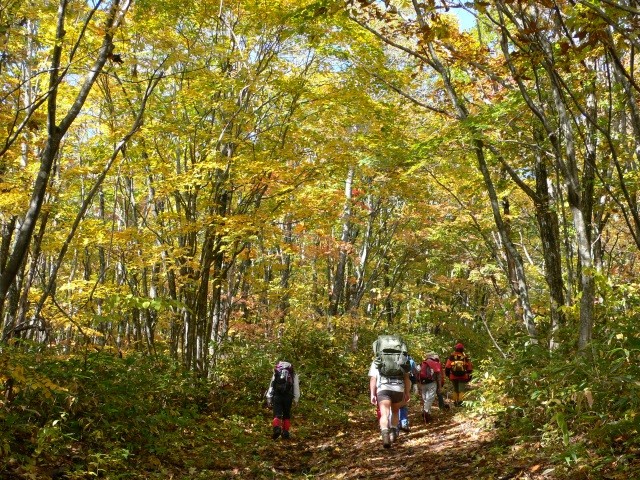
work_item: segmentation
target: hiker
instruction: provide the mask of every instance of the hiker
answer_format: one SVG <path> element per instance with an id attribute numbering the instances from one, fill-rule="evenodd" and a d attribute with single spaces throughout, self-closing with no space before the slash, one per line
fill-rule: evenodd
<path id="1" fill-rule="evenodd" d="M 408 407 L 406 404 L 400 408 L 399 413 L 399 429 L 406 432 L 410 431 L 408 412 Z M 409 377 L 411 384 L 411 392 L 413 392 L 415 387 L 417 383 L 417 373 L 418 375 L 417 366 L 415 360 L 410 356 L 408 357 L 410 366 Z"/>
<path id="2" fill-rule="evenodd" d="M 432 418 L 431 413 L 431 407 L 437 395 L 441 390 L 441 379 L 442 375 L 441 366 L 438 356 L 435 352 L 428 352 L 419 367 L 419 373 L 418 377 L 420 385 L 422 412 L 422 417 L 425 423 L 430 422 Z"/>
<path id="3" fill-rule="evenodd" d="M 411 431 L 410 430 L 408 410 L 408 406 L 406 404 L 399 409 L 399 418 L 398 429 L 407 432 Z M 417 389 L 417 376 L 418 372 L 416 363 L 410 355 L 409 357 L 410 369 L 409 376 L 411 384 L 411 391 L 413 392 L 415 387 Z M 379 405 L 376 405 L 376 415 L 378 421 L 381 415 L 380 409 Z"/>
<path id="4" fill-rule="evenodd" d="M 281 434 L 283 439 L 290 439 L 291 414 L 292 405 L 297 405 L 300 397 L 299 380 L 298 375 L 294 370 L 292 364 L 286 361 L 278 361 L 275 367 L 266 395 L 267 405 L 273 408 L 273 429 L 272 438 L 277 439 Z"/>
<path id="5" fill-rule="evenodd" d="M 469 357 L 464 352 L 464 345 L 461 343 L 457 343 L 454 348 L 454 352 L 448 357 L 445 367 L 445 372 L 452 383 L 453 387 L 453 398 L 455 406 L 462 406 L 464 394 L 467 388 L 467 384 L 472 378 L 473 367 Z"/>
<path id="6" fill-rule="evenodd" d="M 384 448 L 390 448 L 392 443 L 397 439 L 398 433 L 399 411 L 410 399 L 411 384 L 409 376 L 410 365 L 406 348 L 401 338 L 390 335 L 381 335 L 373 345 L 374 353 L 376 357 L 370 366 L 368 374 L 369 378 L 370 402 L 380 408 L 379 425 Z"/>
<path id="7" fill-rule="evenodd" d="M 443 389 L 445 381 L 445 373 L 444 375 L 445 370 L 444 366 L 440 360 L 437 354 L 433 358 L 433 360 L 438 362 L 440 365 L 439 385 L 440 387 L 436 392 L 437 397 L 438 401 L 438 408 L 441 410 L 450 408 L 448 404 L 445 402 L 444 397 Z"/>
<path id="8" fill-rule="evenodd" d="M 398 435 L 400 430 L 406 432 L 410 431 L 408 415 L 408 407 L 405 403 L 405 405 L 399 409 L 398 414 L 399 421 L 398 422 Z M 376 414 L 377 420 L 378 422 L 381 416 L 380 406 L 376 404 Z M 391 416 L 392 414 L 390 409 L 389 416 L 389 422 L 391 422 Z"/>

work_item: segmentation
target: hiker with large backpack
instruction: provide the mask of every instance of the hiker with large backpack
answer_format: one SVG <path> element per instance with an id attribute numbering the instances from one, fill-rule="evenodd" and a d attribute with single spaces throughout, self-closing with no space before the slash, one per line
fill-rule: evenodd
<path id="1" fill-rule="evenodd" d="M 441 379 L 442 375 L 441 366 L 438 356 L 435 352 L 428 352 L 418 368 L 419 372 L 418 379 L 420 386 L 422 413 L 422 417 L 425 423 L 430 422 L 432 418 L 431 413 L 431 408 L 434 401 L 441 388 Z"/>
<path id="2" fill-rule="evenodd" d="M 393 335 L 382 335 L 372 344 L 375 358 L 371 364 L 368 375 L 370 379 L 369 383 L 371 404 L 379 406 L 380 412 L 379 425 L 384 448 L 390 448 L 392 443 L 398 438 L 399 409 L 407 403 L 410 399 L 411 384 L 409 376 L 410 364 L 408 358 L 408 352 L 405 344 L 401 337 Z"/>
<path id="3" fill-rule="evenodd" d="M 457 343 L 452 354 L 448 357 L 445 367 L 445 372 L 452 383 L 453 387 L 453 398 L 455 406 L 462 406 L 464 394 L 466 390 L 468 382 L 472 380 L 473 367 L 470 358 L 464 352 L 464 345 L 461 343 Z"/>
<path id="4" fill-rule="evenodd" d="M 273 419 L 272 423 L 273 429 L 272 438 L 276 439 L 281 436 L 284 439 L 290 439 L 291 414 L 292 406 L 297 405 L 300 396 L 299 379 L 291 363 L 284 361 L 278 361 L 274 369 L 266 396 L 267 405 L 273 408 Z"/>
<path id="5" fill-rule="evenodd" d="M 399 430 L 406 432 L 410 432 L 410 425 L 409 418 L 408 405 L 406 404 L 399 409 L 399 419 L 398 426 Z M 414 386 L 416 385 L 418 372 L 416 363 L 413 358 L 409 354 L 410 371 L 409 371 L 411 386 L 411 392 L 415 391 L 414 390 Z M 379 420 L 381 415 L 380 408 L 378 404 L 376 410 L 377 419 Z"/>

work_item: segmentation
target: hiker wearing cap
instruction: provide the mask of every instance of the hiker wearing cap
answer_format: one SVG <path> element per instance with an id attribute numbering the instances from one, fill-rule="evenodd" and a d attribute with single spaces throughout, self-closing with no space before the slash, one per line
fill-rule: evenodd
<path id="1" fill-rule="evenodd" d="M 469 357 L 464 352 L 464 345 L 458 342 L 455 346 L 454 351 L 449 357 L 445 366 L 445 372 L 452 383 L 453 387 L 453 398 L 455 406 L 462 406 L 463 399 L 467 384 L 472 378 L 473 367 Z"/>
<path id="2" fill-rule="evenodd" d="M 421 396 L 422 412 L 422 416 L 425 423 L 431 422 L 431 408 L 436 396 L 440 392 L 442 371 L 440 362 L 437 353 L 433 352 L 428 352 L 419 367 L 419 372 L 418 377 Z"/>

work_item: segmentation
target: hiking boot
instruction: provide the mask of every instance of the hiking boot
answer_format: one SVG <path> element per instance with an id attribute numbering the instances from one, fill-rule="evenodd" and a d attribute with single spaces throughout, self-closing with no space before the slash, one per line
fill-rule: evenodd
<path id="1" fill-rule="evenodd" d="M 381 429 L 381 435 L 384 449 L 385 448 L 390 448 L 391 446 L 390 431 L 389 429 Z"/>
<path id="2" fill-rule="evenodd" d="M 403 420 L 401 423 L 399 428 L 403 431 L 407 432 L 411 431 L 410 430 L 409 424 L 407 420 Z"/>
<path id="3" fill-rule="evenodd" d="M 277 426 L 273 427 L 273 432 L 272 437 L 273 439 L 277 439 L 281 434 L 282 430 L 281 427 Z"/>
<path id="4" fill-rule="evenodd" d="M 288 430 L 284 430 L 283 432 L 282 430 L 282 438 L 285 439 L 290 439 L 290 434 Z"/>
<path id="5" fill-rule="evenodd" d="M 398 437 L 398 429 L 396 428 L 391 428 L 390 431 L 390 439 L 391 443 L 395 443 Z"/>
<path id="6" fill-rule="evenodd" d="M 432 418 L 430 413 L 425 411 L 422 412 L 423 419 L 425 423 L 425 424 L 430 422 Z"/>

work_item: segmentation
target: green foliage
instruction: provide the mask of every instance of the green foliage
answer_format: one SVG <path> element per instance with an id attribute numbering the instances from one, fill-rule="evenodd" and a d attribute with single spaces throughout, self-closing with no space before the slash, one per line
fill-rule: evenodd
<path id="1" fill-rule="evenodd" d="M 16 380 L 13 400 L 0 410 L 0 447 L 3 453 L 0 470 L 23 476 L 38 476 L 54 467 L 62 469 L 68 478 L 106 477 L 111 478 L 167 478 L 171 471 L 196 472 L 203 478 L 212 478 L 205 472 L 246 468 L 258 471 L 271 468 L 258 463 L 247 466 L 252 460 L 238 455 L 270 442 L 271 411 L 265 407 L 263 398 L 276 360 L 285 358 L 293 362 L 300 376 L 302 399 L 294 414 L 295 436 L 312 437 L 320 430 L 337 429 L 349 421 L 354 409 L 367 408 L 368 368 L 371 360 L 370 341 L 375 333 L 365 332 L 357 350 L 352 351 L 352 331 L 336 328 L 332 331 L 300 321 L 284 324 L 278 340 L 233 340 L 220 345 L 212 379 L 204 380 L 180 368 L 178 363 L 162 355 L 154 357 L 131 353 L 122 358 L 108 353 L 91 353 L 85 356 L 36 355 L 4 350 L 3 357 L 31 374 Z M 37 378 L 49 390 L 43 395 L 43 386 L 29 386 L 29 379 Z"/>
<path id="2" fill-rule="evenodd" d="M 212 379 L 205 380 L 186 372 L 169 358 L 127 354 L 122 358 L 104 352 L 78 356 L 64 356 L 3 350 L 3 365 L 28 373 L 15 377 L 11 400 L 0 409 L 0 448 L 3 454 L 0 469 L 24 477 L 41 475 L 53 467 L 62 468 L 68 478 L 165 478 L 178 471 L 191 478 L 216 478 L 210 472 L 240 469 L 257 477 L 272 467 L 264 455 L 254 453 L 270 444 L 271 411 L 265 407 L 263 398 L 276 360 L 283 358 L 293 362 L 299 372 L 302 398 L 293 415 L 294 434 L 309 441 L 320 432 L 337 431 L 352 418 L 355 410 L 367 410 L 367 371 L 372 357 L 371 344 L 379 333 L 392 333 L 363 328 L 357 330 L 357 348 L 353 350 L 355 330 L 337 320 L 332 328 L 300 320 L 282 324 L 276 340 L 261 336 L 255 339 L 237 337 L 220 345 Z M 640 409 L 639 367 L 640 341 L 636 336 L 616 333 L 600 344 L 592 344 L 591 357 L 565 349 L 551 353 L 537 344 L 510 350 L 506 360 L 477 361 L 475 387 L 467 396 L 475 412 L 495 421 L 502 435 L 500 445 L 520 441 L 536 442 L 549 449 L 555 463 L 571 468 L 588 460 L 598 469 L 613 458 L 626 458 L 640 447 L 638 416 Z M 415 353 L 433 349 L 446 355 L 453 338 L 400 328 L 400 332 Z M 472 339 L 466 342 L 469 350 L 480 349 L 480 344 Z M 599 458 L 589 452 L 599 448 Z"/>
<path id="3" fill-rule="evenodd" d="M 278 360 L 291 361 L 299 375 L 301 392 L 304 399 L 299 408 L 306 414 L 316 411 L 327 412 L 326 421 L 338 423 L 344 421 L 353 403 L 353 398 L 366 389 L 367 381 L 366 377 L 371 358 L 370 350 L 364 340 L 360 340 L 360 348 L 355 352 L 351 351 L 352 339 L 349 332 L 342 330 L 335 330 L 331 333 L 308 322 L 298 321 L 284 324 L 277 340 L 252 343 L 242 340 L 230 342 L 224 345 L 216 369 L 216 374 L 226 393 L 224 401 L 218 406 L 224 414 L 231 411 L 244 415 L 250 415 L 263 401 L 275 365 Z"/>
<path id="4" fill-rule="evenodd" d="M 207 406 L 208 389 L 190 375 L 180 370 L 174 362 L 162 357 L 152 358 L 134 354 L 121 358 L 104 354 L 91 354 L 85 357 L 75 356 L 70 357 L 21 355 L 11 352 L 9 357 L 26 371 L 35 372 L 29 377 L 15 379 L 14 398 L 6 407 L 5 416 L 0 433 L 0 445 L 9 445 L 9 455 L 4 461 L 3 468 L 12 465 L 30 465 L 34 468 L 63 463 L 76 475 L 98 475 L 101 470 L 126 470 L 131 455 L 163 454 L 173 450 L 186 430 L 194 427 L 193 420 Z M 42 386 L 34 389 L 28 378 L 46 378 L 50 390 L 42 395 Z M 53 388 L 54 383 L 65 387 Z"/>
<path id="5" fill-rule="evenodd" d="M 496 416 L 497 425 L 502 427 L 503 436 L 537 438 L 554 453 L 556 460 L 570 464 L 587 459 L 586 449 L 596 449 L 603 453 L 612 448 L 620 453 L 637 449 L 640 444 L 640 423 L 637 413 L 640 408 L 640 386 L 637 381 L 640 370 L 640 339 L 615 333 L 605 342 L 593 343 L 588 352 L 577 353 L 567 348 L 550 352 L 539 346 L 532 346 L 511 353 L 508 359 L 484 366 L 487 372 L 479 390 L 474 393 L 478 411 Z"/>

